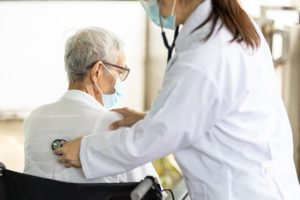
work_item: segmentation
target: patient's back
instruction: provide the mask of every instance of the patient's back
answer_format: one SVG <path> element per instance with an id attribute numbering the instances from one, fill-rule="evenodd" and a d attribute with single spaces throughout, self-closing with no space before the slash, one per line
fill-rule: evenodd
<path id="1" fill-rule="evenodd" d="M 115 121 L 119 120 L 121 117 L 119 114 L 105 110 L 93 97 L 83 92 L 76 90 L 69 90 L 60 100 L 54 103 L 43 106 L 33 111 L 24 123 L 23 128 L 25 139 L 25 166 L 24 173 L 33 175 L 62 181 L 84 183 L 99 182 L 125 182 L 138 181 L 149 175 L 158 177 L 153 167 L 150 163 L 131 171 L 116 175 L 89 180 L 85 178 L 82 170 L 75 168 L 65 168 L 62 164 L 58 163 L 58 157 L 53 152 L 51 148 L 52 142 L 56 139 L 64 139 L 68 141 L 84 135 L 85 134 L 95 134 L 95 130 L 107 131 L 110 124 Z"/>

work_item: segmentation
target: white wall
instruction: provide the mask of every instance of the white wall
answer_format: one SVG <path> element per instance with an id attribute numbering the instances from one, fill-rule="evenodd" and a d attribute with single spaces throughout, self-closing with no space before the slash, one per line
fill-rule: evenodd
<path id="1" fill-rule="evenodd" d="M 293 0 L 241 0 L 242 4 L 246 10 L 252 14 L 252 15 L 257 16 L 257 14 L 259 14 L 258 10 L 261 5 L 281 6 L 283 5 L 285 6 L 289 6 L 291 5 L 291 1 L 293 1 Z M 294 1 L 298 1 L 299 0 L 295 0 Z"/>

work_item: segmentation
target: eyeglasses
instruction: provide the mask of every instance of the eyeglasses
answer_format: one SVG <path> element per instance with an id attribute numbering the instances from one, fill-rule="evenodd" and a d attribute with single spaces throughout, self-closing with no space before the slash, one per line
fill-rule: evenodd
<path id="1" fill-rule="evenodd" d="M 103 64 L 109 65 L 118 69 L 118 74 L 121 81 L 125 81 L 127 78 L 129 74 L 130 70 L 127 66 L 126 64 L 126 67 L 124 67 L 117 65 L 109 63 L 110 62 L 103 61 Z"/>
<path id="2" fill-rule="evenodd" d="M 103 64 L 112 66 L 113 67 L 118 68 L 118 75 L 121 81 L 125 81 L 127 78 L 129 74 L 130 70 L 127 66 L 125 67 L 120 66 L 118 65 L 112 64 L 108 62 L 104 61 L 103 62 L 102 60 Z M 100 60 L 96 61 L 91 64 L 86 68 L 89 69 L 90 69 Z"/>

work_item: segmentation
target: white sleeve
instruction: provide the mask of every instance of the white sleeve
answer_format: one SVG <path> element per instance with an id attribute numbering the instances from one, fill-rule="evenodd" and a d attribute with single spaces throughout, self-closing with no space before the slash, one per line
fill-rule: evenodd
<path id="1" fill-rule="evenodd" d="M 202 72 L 192 67 L 178 67 L 178 69 L 168 71 L 165 77 L 162 89 L 155 100 L 151 109 L 144 119 L 137 123 L 132 128 L 121 128 L 115 131 L 111 131 L 82 137 L 80 155 L 83 171 L 87 179 L 106 176 L 130 170 L 151 161 L 175 152 L 187 147 L 191 145 L 201 138 L 208 130 L 212 128 L 215 124 L 222 116 L 228 106 L 227 101 L 223 98 L 222 91 Z M 183 66 L 183 63 L 178 64 Z"/>

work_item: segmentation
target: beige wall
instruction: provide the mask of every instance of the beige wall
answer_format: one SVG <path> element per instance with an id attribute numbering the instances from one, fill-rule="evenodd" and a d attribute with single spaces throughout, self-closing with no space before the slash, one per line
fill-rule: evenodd
<path id="1" fill-rule="evenodd" d="M 16 120 L 14 121 L 0 121 L 0 162 L 4 163 L 8 169 L 14 170 L 17 171 L 22 172 L 24 167 L 24 147 L 23 149 L 24 140 L 23 136 L 21 132 L 22 126 L 22 121 L 20 120 Z"/>
<path id="2" fill-rule="evenodd" d="M 300 25 L 291 29 L 290 38 L 290 54 L 289 56 L 290 60 L 287 64 L 284 69 L 283 77 L 284 85 L 285 85 L 283 93 L 284 93 L 284 98 L 293 132 L 294 140 L 294 155 L 296 166 L 297 164 L 299 179 L 300 177 Z"/>
<path id="3" fill-rule="evenodd" d="M 146 86 L 146 90 L 145 109 L 148 110 L 151 106 L 153 100 L 157 95 L 158 91 L 161 87 L 167 64 L 167 51 L 163 43 L 161 33 L 161 29 L 148 20 L 147 35 L 146 39 L 147 43 L 146 50 L 147 54 L 146 55 L 146 66 L 145 75 L 146 83 L 145 81 Z M 167 31 L 169 37 L 170 39 L 172 35 L 171 31 Z"/>
<path id="4" fill-rule="evenodd" d="M 161 28 L 157 26 L 151 21 L 147 20 L 148 21 L 146 41 L 147 41 L 146 48 L 146 55 L 145 64 L 146 68 L 145 72 L 146 74 L 145 78 L 146 82 L 146 91 L 145 108 L 147 111 L 150 107 L 154 99 L 157 95 L 162 85 L 163 79 L 167 65 L 167 52 L 168 52 L 163 43 L 161 32 Z M 174 32 L 170 30 L 166 29 L 165 30 L 168 40 L 170 44 L 173 42 Z M 173 53 L 175 53 L 175 48 Z"/>

